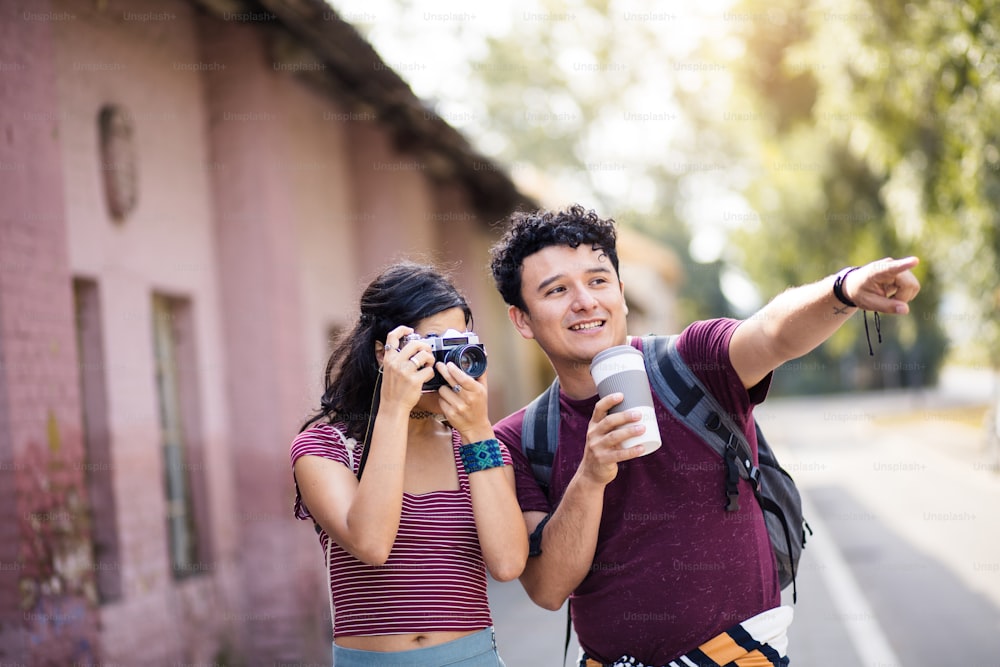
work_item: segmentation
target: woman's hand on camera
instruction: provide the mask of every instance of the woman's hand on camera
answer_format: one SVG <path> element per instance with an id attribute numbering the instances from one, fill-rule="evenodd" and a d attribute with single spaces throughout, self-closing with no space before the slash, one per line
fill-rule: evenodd
<path id="1" fill-rule="evenodd" d="M 473 378 L 463 371 L 453 362 L 439 362 L 434 366 L 446 382 L 438 390 L 441 409 L 447 420 L 463 437 L 466 442 L 475 442 L 494 437 L 487 409 L 487 385 L 485 372 L 478 378 Z"/>
<path id="2" fill-rule="evenodd" d="M 419 400 L 422 392 L 423 385 L 434 377 L 434 356 L 429 344 L 421 339 L 406 341 L 406 336 L 413 333 L 413 329 L 406 326 L 398 326 L 388 334 L 383 353 L 381 403 L 384 409 L 394 404 L 409 412 Z"/>

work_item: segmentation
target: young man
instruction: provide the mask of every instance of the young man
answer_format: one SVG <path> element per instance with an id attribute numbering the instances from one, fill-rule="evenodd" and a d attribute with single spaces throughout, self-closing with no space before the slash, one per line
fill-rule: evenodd
<path id="1" fill-rule="evenodd" d="M 623 397 L 616 393 L 599 400 L 588 368 L 594 355 L 609 347 L 628 343 L 641 348 L 641 340 L 627 337 L 625 291 L 619 276 L 614 222 L 574 205 L 563 212 L 514 213 L 509 230 L 492 250 L 492 271 L 514 326 L 523 337 L 535 340 L 550 360 L 561 384 L 559 441 L 547 495 L 535 479 L 520 444 L 524 409 L 499 422 L 495 434 L 509 446 L 516 466 L 518 499 L 532 540 L 532 555 L 520 580 L 531 598 L 546 609 L 559 609 L 570 595 L 574 626 L 584 652 L 580 665 L 722 665 L 742 657 L 746 664 L 787 665 L 785 631 L 791 620 L 791 608 L 782 608 L 774 558 L 762 514 L 756 502 L 743 502 L 738 512 L 726 512 L 722 502 L 722 460 L 654 398 L 663 446 L 644 458 L 640 447 L 623 449 L 620 443 L 644 429 L 630 412 L 608 414 Z M 920 286 L 911 271 L 918 258 L 880 260 L 783 293 L 747 320 L 720 319 L 691 323 L 678 338 L 678 350 L 689 366 L 741 426 L 756 456 L 752 408 L 765 399 L 772 371 L 786 361 L 802 356 L 827 339 L 858 309 L 905 315 Z M 750 484 L 740 479 L 742 497 L 751 498 Z"/>

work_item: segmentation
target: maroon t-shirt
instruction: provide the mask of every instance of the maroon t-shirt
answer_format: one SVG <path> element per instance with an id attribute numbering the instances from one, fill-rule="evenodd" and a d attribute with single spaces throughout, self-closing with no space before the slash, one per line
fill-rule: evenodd
<path id="1" fill-rule="evenodd" d="M 581 646 L 593 658 L 608 663 L 627 653 L 649 664 L 665 664 L 735 624 L 781 603 L 775 563 L 763 516 L 748 483 L 740 480 L 740 511 L 725 512 L 725 468 L 722 459 L 654 398 L 663 445 L 651 454 L 621 464 L 616 479 L 606 487 L 597 547 L 590 573 L 572 595 L 571 611 Z M 520 447 L 524 409 L 498 422 L 495 433 L 509 448 L 515 465 L 518 500 L 523 511 L 552 512 L 581 461 L 588 426 L 598 396 L 576 401 L 560 392 L 560 438 L 551 478 L 551 504 L 540 488 Z M 755 457 L 757 452 L 751 409 L 766 397 L 770 376 L 747 392 L 731 364 L 727 347 L 738 320 L 718 319 L 693 323 L 681 334 L 678 344 L 680 355 L 719 401 L 743 426 Z M 632 345 L 641 349 L 641 339 L 633 338 Z"/>

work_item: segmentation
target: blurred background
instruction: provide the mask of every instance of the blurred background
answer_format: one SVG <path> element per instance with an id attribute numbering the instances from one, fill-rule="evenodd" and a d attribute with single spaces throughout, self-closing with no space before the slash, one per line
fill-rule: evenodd
<path id="1" fill-rule="evenodd" d="M 802 665 L 1000 664 L 995 655 L 1000 627 L 1000 380 L 1000 149 L 999 4 L 992 2 L 681 2 L 513 0 L 503 4 L 366 0 L 0 0 L 0 508 L 0 661 L 12 664 L 326 664 L 330 626 L 320 558 L 310 527 L 292 520 L 288 443 L 316 406 L 331 341 L 353 326 L 359 289 L 384 265 L 403 256 L 449 267 L 470 299 L 491 359 L 491 411 L 497 418 L 521 406 L 548 382 L 552 370 L 533 346 L 516 338 L 489 278 L 486 252 L 514 208 L 579 203 L 617 221 L 632 333 L 673 332 L 696 318 L 749 315 L 784 288 L 886 256 L 919 255 L 922 290 L 909 316 L 871 321 L 872 357 L 860 313 L 819 350 L 780 369 L 758 418 L 803 491 L 813 532 L 803 560 L 791 652 Z M 555 664 L 561 656 L 565 616 L 534 608 L 515 583 L 493 591 L 498 637 L 508 665 Z"/>

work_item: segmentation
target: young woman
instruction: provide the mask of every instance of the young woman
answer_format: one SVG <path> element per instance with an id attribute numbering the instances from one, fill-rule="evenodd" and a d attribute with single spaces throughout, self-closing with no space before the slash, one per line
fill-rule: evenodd
<path id="1" fill-rule="evenodd" d="M 292 443 L 291 458 L 298 491 L 294 515 L 315 522 L 329 571 L 334 637 L 333 654 L 336 667 L 461 665 L 471 667 L 504 665 L 497 653 L 487 598 L 486 570 L 500 582 L 519 577 L 527 557 L 527 534 L 515 494 L 514 477 L 507 448 L 496 440 L 487 413 L 486 373 L 474 379 L 453 363 L 437 362 L 428 336 L 472 329 L 472 315 L 467 303 L 448 279 L 431 267 L 401 262 L 384 271 L 363 291 L 358 324 L 340 340 L 328 363 L 321 407 Z"/>

